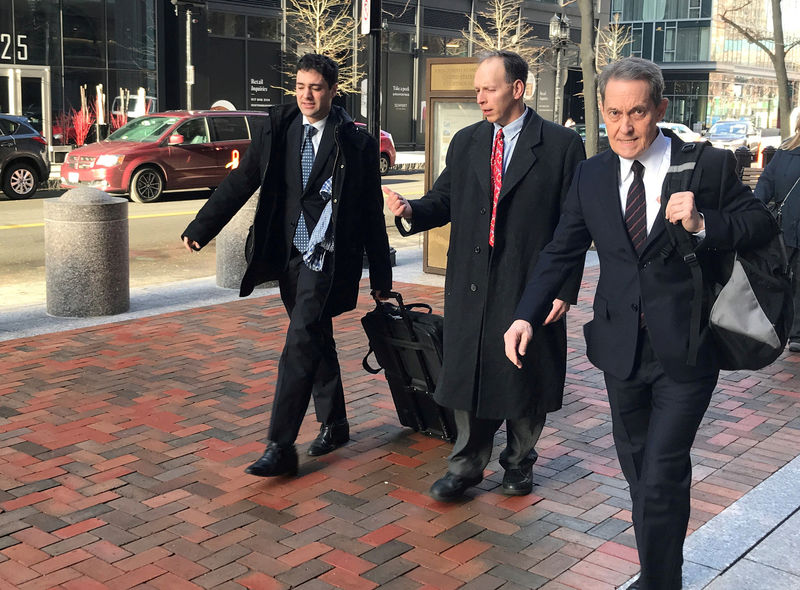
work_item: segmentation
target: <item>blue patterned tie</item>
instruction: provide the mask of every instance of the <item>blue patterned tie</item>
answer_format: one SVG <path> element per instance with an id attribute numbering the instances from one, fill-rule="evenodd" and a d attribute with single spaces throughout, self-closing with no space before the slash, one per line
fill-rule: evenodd
<path id="1" fill-rule="evenodd" d="M 316 132 L 316 128 L 309 124 L 304 124 L 304 137 L 301 149 L 301 164 L 302 184 L 303 190 L 306 187 L 314 161 L 314 149 L 312 141 L 312 137 Z M 298 220 L 294 237 L 293 243 L 299 252 L 303 253 L 308 249 L 309 241 L 309 235 L 301 204 L 300 214 Z"/>

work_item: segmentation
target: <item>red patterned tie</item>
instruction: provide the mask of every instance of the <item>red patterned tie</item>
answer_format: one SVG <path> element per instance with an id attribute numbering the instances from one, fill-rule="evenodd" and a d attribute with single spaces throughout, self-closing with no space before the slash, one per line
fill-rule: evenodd
<path id="1" fill-rule="evenodd" d="M 495 231 L 496 209 L 502 184 L 504 143 L 503 134 L 503 130 L 501 127 L 498 131 L 495 137 L 491 158 L 491 184 L 493 200 L 491 221 L 490 222 L 489 245 L 493 247 L 495 240 Z"/>

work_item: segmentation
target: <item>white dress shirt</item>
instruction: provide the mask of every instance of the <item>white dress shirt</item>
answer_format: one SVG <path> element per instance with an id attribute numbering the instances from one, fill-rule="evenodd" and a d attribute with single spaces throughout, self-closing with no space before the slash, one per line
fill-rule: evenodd
<path id="1" fill-rule="evenodd" d="M 647 230 L 649 235 L 661 207 L 659 200 L 664 182 L 671 159 L 671 140 L 662 134 L 659 128 L 657 136 L 645 152 L 636 158 L 644 167 L 643 180 L 645 187 Z M 622 212 L 624 217 L 628 191 L 634 177 L 632 166 L 634 159 L 628 159 L 620 156 L 620 174 L 619 193 Z"/>
<path id="2" fill-rule="evenodd" d="M 310 122 L 304 114 L 302 120 L 303 124 L 310 124 L 316 128 L 316 132 L 311 138 L 315 156 L 317 154 L 321 140 L 321 138 L 325 128 L 328 116 L 314 123 L 310 123 Z M 301 136 L 301 147 L 303 139 Z M 305 128 L 302 129 L 305 131 Z"/>

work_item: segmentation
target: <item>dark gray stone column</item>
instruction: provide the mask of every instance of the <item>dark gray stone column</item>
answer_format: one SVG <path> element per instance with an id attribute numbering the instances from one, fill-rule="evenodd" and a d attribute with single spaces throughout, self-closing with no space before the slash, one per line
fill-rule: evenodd
<path id="1" fill-rule="evenodd" d="M 44 199 L 46 295 L 48 314 L 61 317 L 87 317 L 111 315 L 127 312 L 130 306 L 128 204 L 127 199 L 111 196 L 95 188 L 83 187 L 70 190 L 58 198 Z"/>
<path id="2" fill-rule="evenodd" d="M 239 289 L 241 281 L 247 266 L 245 255 L 245 244 L 249 229 L 253 221 L 260 191 L 256 191 L 218 235 L 216 239 L 216 284 L 220 287 L 234 289 Z M 262 288 L 273 287 L 277 285 L 277 281 L 270 281 L 257 286 L 256 288 Z"/>

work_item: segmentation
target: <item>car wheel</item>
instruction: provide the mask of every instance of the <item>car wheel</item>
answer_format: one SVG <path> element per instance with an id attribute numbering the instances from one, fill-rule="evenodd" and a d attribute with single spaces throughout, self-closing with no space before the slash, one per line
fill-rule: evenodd
<path id="1" fill-rule="evenodd" d="M 386 153 L 381 153 L 379 163 L 379 167 L 380 175 L 382 176 L 387 174 L 390 168 L 390 162 L 389 157 Z"/>
<path id="2" fill-rule="evenodd" d="M 151 166 L 146 166 L 137 170 L 131 179 L 130 192 L 131 199 L 138 203 L 149 203 L 158 200 L 162 194 L 164 189 L 164 180 L 159 170 Z"/>
<path id="3" fill-rule="evenodd" d="M 38 187 L 38 179 L 35 169 L 30 165 L 23 162 L 10 165 L 7 169 L 3 177 L 2 190 L 10 199 L 26 199 L 34 195 Z"/>

